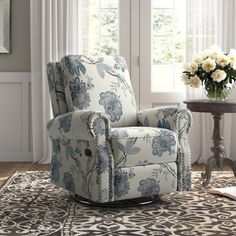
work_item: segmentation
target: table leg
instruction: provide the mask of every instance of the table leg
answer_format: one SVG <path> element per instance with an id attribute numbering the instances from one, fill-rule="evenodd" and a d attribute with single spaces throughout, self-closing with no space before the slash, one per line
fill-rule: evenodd
<path id="1" fill-rule="evenodd" d="M 204 183 L 202 183 L 204 187 L 208 185 L 210 181 L 211 176 L 211 172 L 214 167 L 222 167 L 223 163 L 223 160 L 226 156 L 223 144 L 223 137 L 221 137 L 220 130 L 220 121 L 222 118 L 222 113 L 212 113 L 214 121 L 213 135 L 212 138 L 213 142 L 213 146 L 211 149 L 212 153 L 213 151 L 213 155 L 212 157 L 208 159 L 208 162 L 206 166 L 205 172 L 206 173 L 202 174 L 203 182 Z"/>
<path id="2" fill-rule="evenodd" d="M 212 156 L 212 157 L 208 159 L 207 164 L 205 169 L 205 173 L 203 173 L 201 174 L 203 181 L 202 185 L 204 186 L 204 187 L 208 185 L 211 177 L 211 173 L 212 169 L 216 166 L 216 160 L 215 156 Z"/>

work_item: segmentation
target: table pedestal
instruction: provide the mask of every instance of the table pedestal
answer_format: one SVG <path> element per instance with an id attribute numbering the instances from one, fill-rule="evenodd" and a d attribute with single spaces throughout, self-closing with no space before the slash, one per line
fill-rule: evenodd
<path id="1" fill-rule="evenodd" d="M 204 187 L 208 185 L 211 177 L 211 172 L 214 167 L 222 168 L 223 164 L 224 165 L 230 166 L 233 171 L 236 178 L 236 162 L 226 157 L 225 148 L 224 150 L 223 142 L 223 138 L 220 133 L 220 121 L 222 117 L 222 113 L 211 113 L 213 117 L 214 121 L 214 126 L 212 139 L 213 141 L 213 146 L 211 149 L 212 153 L 213 151 L 213 156 L 209 158 L 206 166 L 205 173 L 202 173 L 203 183 L 202 183 Z"/>

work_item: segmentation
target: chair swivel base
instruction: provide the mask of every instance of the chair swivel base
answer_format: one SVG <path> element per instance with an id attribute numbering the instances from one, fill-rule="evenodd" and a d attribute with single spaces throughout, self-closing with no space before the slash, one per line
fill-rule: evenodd
<path id="1" fill-rule="evenodd" d="M 156 195 L 157 196 L 151 196 L 149 197 L 132 199 L 116 201 L 112 202 L 104 203 L 98 203 L 90 201 L 75 194 L 71 196 L 76 202 L 87 205 L 98 207 L 126 207 L 141 206 L 155 203 L 159 201 L 160 200 L 160 196 Z"/>

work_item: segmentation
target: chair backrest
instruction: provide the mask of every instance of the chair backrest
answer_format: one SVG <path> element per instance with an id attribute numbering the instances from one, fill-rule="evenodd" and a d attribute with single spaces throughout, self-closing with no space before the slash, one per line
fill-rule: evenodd
<path id="1" fill-rule="evenodd" d="M 52 107 L 54 117 L 64 114 L 68 112 L 68 107 L 66 102 L 65 93 L 65 89 L 62 75 L 61 64 L 58 62 L 54 62 L 56 63 L 49 63 L 47 64 L 47 68 L 48 82 L 50 95 L 51 99 Z"/>
<path id="2" fill-rule="evenodd" d="M 88 57 L 81 55 L 70 55 L 62 58 L 61 63 L 62 69 L 62 73 L 64 77 L 65 93 L 69 111 L 80 110 L 91 110 L 105 112 L 110 116 L 112 127 L 127 126 L 132 126 L 137 125 L 136 106 L 134 95 L 127 66 L 123 57 L 118 56 Z"/>

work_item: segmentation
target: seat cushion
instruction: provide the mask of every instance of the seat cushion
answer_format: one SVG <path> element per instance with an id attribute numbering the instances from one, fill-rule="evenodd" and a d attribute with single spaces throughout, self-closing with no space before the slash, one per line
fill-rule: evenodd
<path id="1" fill-rule="evenodd" d="M 110 117 L 112 127 L 129 126 L 133 126 L 137 124 L 136 105 L 133 91 L 130 80 L 128 69 L 126 64 L 124 58 L 116 56 L 117 57 L 109 56 L 88 58 L 88 57 L 81 55 L 70 55 L 63 58 L 61 62 L 63 67 L 66 98 L 68 106 L 70 111 L 79 110 L 88 110 L 99 111 L 107 113 Z"/>
<path id="2" fill-rule="evenodd" d="M 111 139 L 112 149 L 115 161 L 115 167 L 143 166 L 141 165 L 157 164 L 162 163 L 175 162 L 177 157 L 177 136 L 173 131 L 165 129 L 160 128 L 146 127 L 127 127 L 123 128 L 111 128 Z"/>

